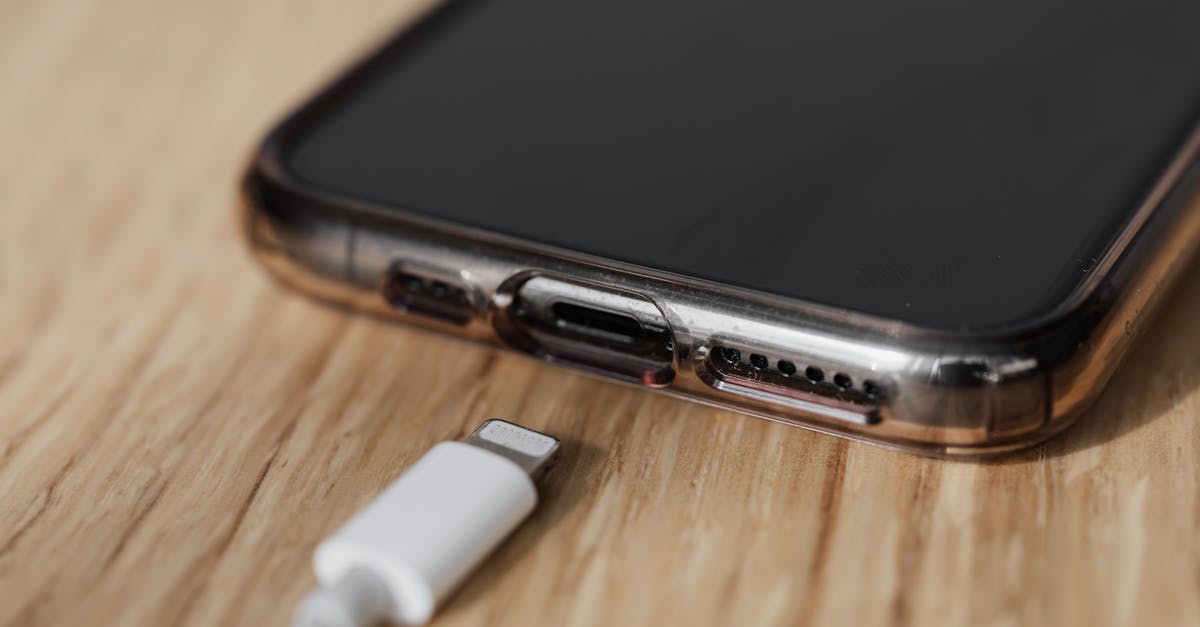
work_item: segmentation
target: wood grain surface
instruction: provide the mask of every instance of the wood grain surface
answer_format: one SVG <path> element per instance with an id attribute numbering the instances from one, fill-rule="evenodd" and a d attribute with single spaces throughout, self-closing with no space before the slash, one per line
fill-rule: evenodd
<path id="1" fill-rule="evenodd" d="M 563 461 L 549 477 L 540 509 L 447 604 L 436 625 L 1200 625 L 1200 265 L 1195 267 L 1097 406 L 1073 429 L 1042 447 L 987 463 L 937 461 L 855 444 L 584 377 L 429 334 L 327 309 L 277 287 L 248 256 L 236 227 L 236 180 L 253 144 L 275 119 L 417 9 L 416 3 L 258 1 L 2 0 L 0 18 L 0 625 L 285 625 L 297 600 L 313 583 L 308 556 L 316 543 L 436 441 L 461 437 L 485 416 L 507 417 L 565 438 Z"/>

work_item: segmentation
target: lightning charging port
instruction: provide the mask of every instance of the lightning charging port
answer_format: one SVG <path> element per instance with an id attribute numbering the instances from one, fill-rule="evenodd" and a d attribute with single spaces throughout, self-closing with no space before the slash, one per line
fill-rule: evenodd
<path id="1" fill-rule="evenodd" d="M 543 276 L 536 276 L 525 281 L 515 291 L 512 304 L 496 321 L 497 333 L 512 345 L 550 361 L 564 362 L 654 387 L 669 385 L 675 376 L 673 364 L 674 350 L 671 331 L 660 311 L 649 301 L 637 296 Z"/>

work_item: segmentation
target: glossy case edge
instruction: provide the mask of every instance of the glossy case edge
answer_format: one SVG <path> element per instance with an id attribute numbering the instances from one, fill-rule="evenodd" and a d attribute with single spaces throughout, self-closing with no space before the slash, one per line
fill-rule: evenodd
<path id="1" fill-rule="evenodd" d="M 603 259 L 439 221 L 329 193 L 309 185 L 289 172 L 284 161 L 288 142 L 327 107 L 368 77 L 373 67 L 422 28 L 419 24 L 388 43 L 282 122 L 256 150 L 243 183 L 243 226 L 256 256 L 284 283 L 325 301 L 443 331 L 459 337 L 657 389 L 673 395 L 827 433 L 928 455 L 967 456 L 999 453 L 1037 444 L 1065 428 L 1095 399 L 1197 245 L 1199 235 L 1200 128 L 1191 133 L 1128 222 L 1070 297 L 1042 317 L 1006 327 L 954 332 L 931 329 Z M 632 377 L 516 339 L 512 330 L 513 304 L 523 283 L 533 277 L 548 277 L 650 303 L 669 325 L 672 352 L 669 377 Z M 390 303 L 381 293 L 397 266 L 443 280 L 461 290 L 468 314 L 458 323 L 433 320 Z M 869 381 L 873 394 L 823 385 L 781 389 L 778 365 L 784 361 L 846 377 L 855 386 Z M 734 372 L 720 369 L 721 350 L 764 356 L 770 366 L 761 372 L 738 362 Z"/>

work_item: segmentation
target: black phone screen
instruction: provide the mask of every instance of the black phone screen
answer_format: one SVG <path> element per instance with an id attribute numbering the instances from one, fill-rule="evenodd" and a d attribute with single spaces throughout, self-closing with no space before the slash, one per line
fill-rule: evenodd
<path id="1" fill-rule="evenodd" d="M 289 144 L 285 165 L 302 181 L 337 194 L 623 262 L 939 328 L 970 329 L 1013 323 L 1049 311 L 1076 287 L 1127 221 L 1190 132 L 1200 112 L 1200 2 L 1164 0 L 913 0 L 814 0 L 788 3 L 770 0 L 455 0 L 401 40 L 368 78 L 341 96 Z"/>

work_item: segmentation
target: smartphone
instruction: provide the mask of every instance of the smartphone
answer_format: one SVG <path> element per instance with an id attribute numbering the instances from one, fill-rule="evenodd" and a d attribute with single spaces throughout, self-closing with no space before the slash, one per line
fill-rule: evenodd
<path id="1" fill-rule="evenodd" d="M 1068 425 L 1094 400 L 1195 246 L 1200 230 L 1197 190 L 1200 106 L 1200 2 L 1011 0 L 979 2 L 644 0 L 455 0 L 430 11 L 285 119 L 258 148 L 245 180 L 245 231 L 263 263 L 288 284 L 317 297 L 670 394 L 837 435 L 932 455 L 969 455 L 1007 451 L 1040 442 Z"/>

